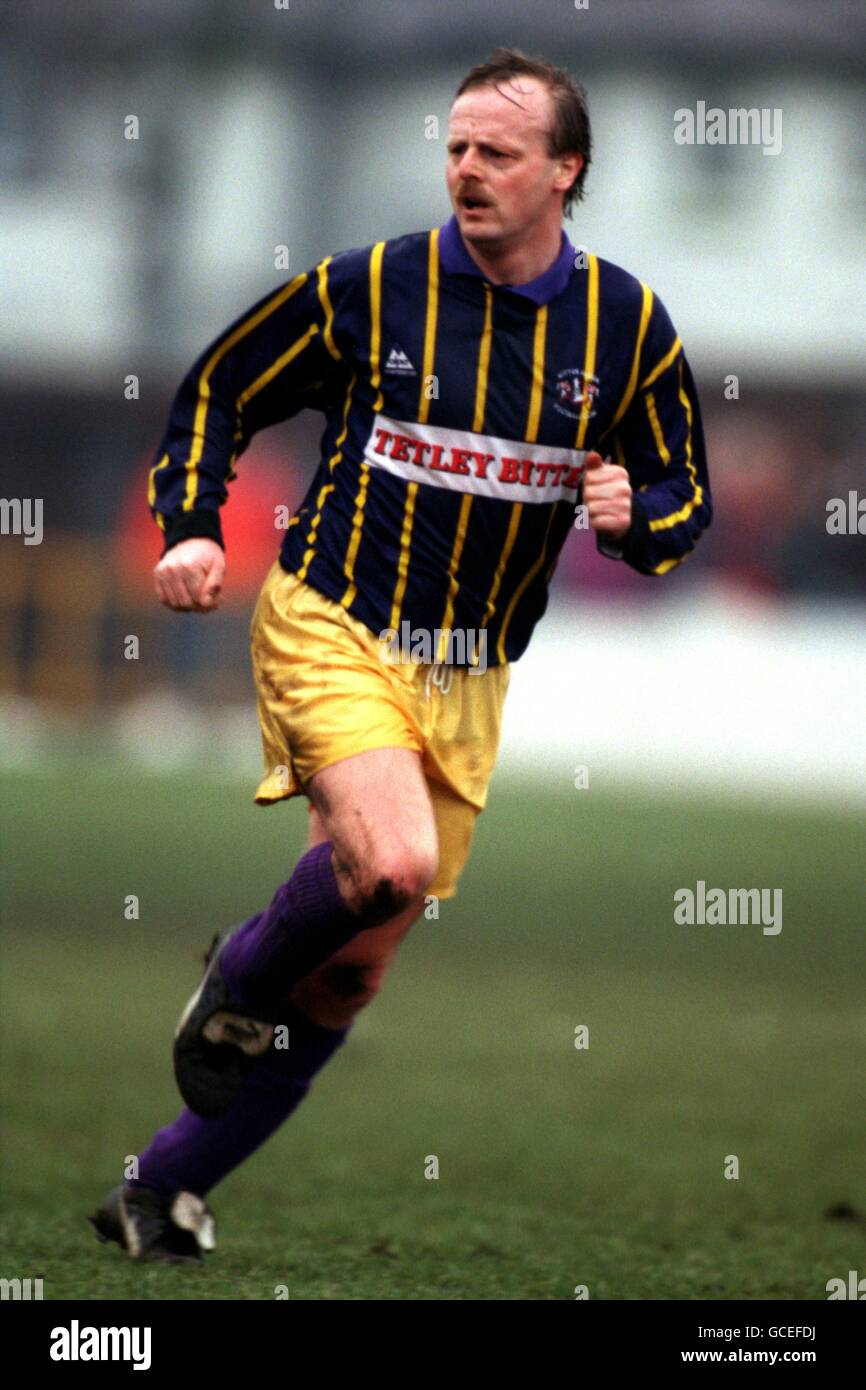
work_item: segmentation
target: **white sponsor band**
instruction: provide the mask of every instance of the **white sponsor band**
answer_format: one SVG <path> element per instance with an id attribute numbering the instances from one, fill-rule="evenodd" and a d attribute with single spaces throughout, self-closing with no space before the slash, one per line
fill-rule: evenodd
<path id="1" fill-rule="evenodd" d="M 575 502 L 585 466 L 586 451 L 516 441 L 427 424 L 404 422 L 377 414 L 365 450 L 365 462 L 401 478 L 441 488 L 503 500 L 530 503 Z"/>

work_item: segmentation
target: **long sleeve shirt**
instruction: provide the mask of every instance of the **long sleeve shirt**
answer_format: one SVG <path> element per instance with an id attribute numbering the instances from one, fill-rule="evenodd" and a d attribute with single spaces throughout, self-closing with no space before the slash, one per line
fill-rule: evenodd
<path id="1" fill-rule="evenodd" d="M 700 410 L 692 373 L 666 309 L 650 288 L 608 260 L 574 248 L 563 231 L 559 256 L 544 274 L 525 286 L 493 285 L 471 259 L 453 217 L 447 225 L 326 258 L 253 306 L 206 349 L 181 383 L 150 477 L 149 501 L 167 548 L 190 536 L 221 538 L 219 514 L 240 457 L 254 432 L 311 407 L 324 415 L 318 468 L 306 495 L 287 528 L 279 556 L 282 567 L 344 607 L 377 634 L 400 629 L 485 631 L 489 665 L 513 661 L 522 654 L 547 603 L 548 588 L 563 542 L 575 523 L 587 453 L 595 449 L 627 468 L 634 491 L 632 526 L 620 546 L 600 542 L 599 549 L 647 575 L 663 575 L 688 557 L 712 515 Z"/>

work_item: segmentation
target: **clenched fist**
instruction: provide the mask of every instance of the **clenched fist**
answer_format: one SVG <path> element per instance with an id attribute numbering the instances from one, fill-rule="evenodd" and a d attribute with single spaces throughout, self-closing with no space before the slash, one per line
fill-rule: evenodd
<path id="1" fill-rule="evenodd" d="M 161 558 L 154 570 L 154 579 L 157 595 L 163 604 L 177 611 L 209 612 L 218 607 L 225 573 L 225 555 L 219 543 L 207 538 L 190 538 L 175 545 Z"/>
<path id="2" fill-rule="evenodd" d="M 632 489 L 628 473 L 625 468 L 602 459 L 600 454 L 593 451 L 586 456 L 582 500 L 586 508 L 591 528 L 615 542 L 621 541 L 629 530 L 632 522 Z"/>

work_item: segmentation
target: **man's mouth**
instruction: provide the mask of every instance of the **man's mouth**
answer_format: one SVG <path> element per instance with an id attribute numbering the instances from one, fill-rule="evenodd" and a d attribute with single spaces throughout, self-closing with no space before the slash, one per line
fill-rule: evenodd
<path id="1" fill-rule="evenodd" d="M 478 198 L 465 196 L 460 200 L 463 208 L 470 211 L 484 208 L 490 206 L 486 201 Z"/>

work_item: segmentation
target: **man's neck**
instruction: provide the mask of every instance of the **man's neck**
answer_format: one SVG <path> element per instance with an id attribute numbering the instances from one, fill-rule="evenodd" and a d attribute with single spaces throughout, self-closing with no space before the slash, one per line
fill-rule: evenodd
<path id="1" fill-rule="evenodd" d="M 494 284 L 522 285 L 530 283 L 545 273 L 559 256 L 562 244 L 562 230 L 560 224 L 556 224 L 516 246 L 487 243 L 471 243 L 463 238 L 468 253 L 487 279 Z"/>

